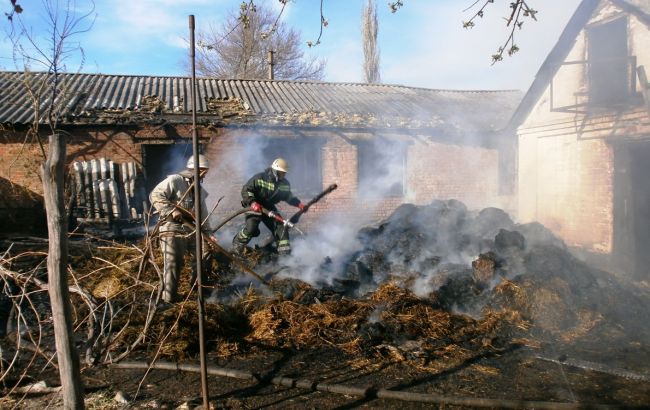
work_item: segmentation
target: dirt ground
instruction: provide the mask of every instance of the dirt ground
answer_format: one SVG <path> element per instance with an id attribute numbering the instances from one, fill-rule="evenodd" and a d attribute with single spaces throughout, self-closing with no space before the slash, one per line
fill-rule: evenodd
<path id="1" fill-rule="evenodd" d="M 638 380 L 600 371 L 584 369 L 537 358 L 537 353 L 526 347 L 515 347 L 510 350 L 472 358 L 452 368 L 442 369 L 438 372 L 424 372 L 402 362 L 394 363 L 344 354 L 337 349 L 324 349 L 303 351 L 256 349 L 248 354 L 225 359 L 208 358 L 208 365 L 260 374 L 262 380 L 244 380 L 226 377 L 208 376 L 211 407 L 223 409 L 300 408 L 327 409 L 376 408 L 388 409 L 443 408 L 465 409 L 479 407 L 448 404 L 460 398 L 504 400 L 493 408 L 512 408 L 514 400 L 559 403 L 573 403 L 587 408 L 602 405 L 630 408 L 646 408 L 650 403 L 650 380 Z M 194 408 L 202 404 L 200 373 L 158 370 L 119 369 L 108 366 L 85 369 L 83 374 L 87 390 L 86 405 L 90 409 L 153 408 Z M 276 376 L 371 389 L 386 389 L 442 396 L 438 403 L 427 403 L 347 395 L 278 386 L 268 383 L 269 379 Z M 1 399 L 2 408 L 36 409 L 61 407 L 62 403 L 59 394 L 27 395 L 21 400 L 18 396 Z M 114 398 L 118 390 L 125 394 L 129 404 L 118 403 Z M 638 358 L 646 363 L 650 360 L 650 351 Z M 58 376 L 50 373 L 51 384 L 55 386 Z M 557 358 L 567 360 L 566 355 L 561 353 Z"/>
<path id="2" fill-rule="evenodd" d="M 242 270 L 228 261 L 214 260 L 224 284 L 217 283 L 205 309 L 209 369 L 240 377 L 208 376 L 211 407 L 223 409 L 295 408 L 334 409 L 365 408 L 398 409 L 421 408 L 650 408 L 650 285 L 646 282 L 622 281 L 575 258 L 562 243 L 539 224 L 515 225 L 502 210 L 489 209 L 470 215 L 461 203 L 449 201 L 422 207 L 403 206 L 380 225 L 358 232 L 363 247 L 344 258 L 338 269 L 331 258 L 317 265 L 319 276 L 338 275 L 331 283 L 313 284 L 300 280 L 301 266 L 282 267 L 285 276 L 271 279 L 266 294 L 248 284 L 234 286 L 228 273 Z M 101 333 L 83 359 L 86 364 L 93 350 L 96 364 L 82 367 L 88 409 L 195 408 L 203 403 L 199 372 L 121 367 L 111 364 L 143 332 L 148 336 L 120 362 L 146 363 L 154 358 L 157 362 L 199 366 L 195 299 L 155 312 L 151 323 L 146 321 L 151 295 L 159 282 L 153 269 L 141 269 L 141 255 L 135 244 L 117 245 L 85 239 L 71 244 L 71 264 L 76 284 L 95 296 L 96 326 L 111 306 L 113 327 Z M 30 384 L 45 381 L 50 388 L 58 385 L 57 370 L 44 364 L 44 357 L 53 352 L 46 296 L 25 279 L 26 273 L 43 276 L 43 253 L 35 252 L 38 240 L 12 241 L 14 256 L 1 261 L 0 268 L 30 292 L 44 337 L 36 349 L 22 349 L 19 361 L 6 372 L 16 332 L 1 338 L 4 394 L 17 384 L 23 393 Z M 37 394 L 33 392 L 0 397 L 0 408 L 33 409 L 62 407 L 61 396 L 56 392 Z M 73 301 L 79 348 L 87 347 L 88 305 L 75 296 Z M 180 294 L 192 296 L 189 271 L 184 273 Z M 388 391 L 403 392 L 404 401 L 380 397 Z M 457 263 L 466 254 L 474 255 L 470 263 Z M 14 289 L 8 298 L 19 296 Z"/>

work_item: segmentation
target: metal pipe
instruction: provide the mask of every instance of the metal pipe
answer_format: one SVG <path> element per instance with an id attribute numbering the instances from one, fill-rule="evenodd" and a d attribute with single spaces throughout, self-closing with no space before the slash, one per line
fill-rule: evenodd
<path id="1" fill-rule="evenodd" d="M 190 43 L 190 53 L 192 74 L 191 81 L 192 117 L 192 132 L 194 163 L 194 212 L 198 223 L 195 232 L 197 283 L 198 292 L 197 293 L 199 342 L 199 349 L 203 403 L 203 409 L 209 409 L 209 396 L 207 378 L 207 370 L 204 325 L 204 306 L 202 280 L 203 269 L 202 268 L 202 233 L 200 224 L 201 218 L 201 183 L 198 137 L 196 123 L 196 78 L 195 55 L 195 24 L 194 15 L 189 15 Z"/>
<path id="2" fill-rule="evenodd" d="M 575 403 L 517 400 L 443 396 L 435 394 L 418 393 L 375 388 L 371 387 L 363 388 L 338 384 L 333 384 L 307 380 L 284 377 L 276 377 L 270 378 L 258 373 L 214 366 L 210 365 L 207 370 L 210 375 L 228 377 L 245 380 L 255 380 L 281 386 L 349 395 L 358 396 L 371 399 L 378 398 L 415 402 L 445 404 L 462 406 L 516 409 L 529 408 L 553 410 L 558 409 L 608 409 L 629 408 L 629 406 L 609 405 L 590 403 Z M 151 369 L 196 372 L 200 370 L 196 364 L 183 364 L 168 362 L 158 362 L 149 364 L 145 362 L 121 362 L 112 364 L 115 368 L 130 369 Z"/>

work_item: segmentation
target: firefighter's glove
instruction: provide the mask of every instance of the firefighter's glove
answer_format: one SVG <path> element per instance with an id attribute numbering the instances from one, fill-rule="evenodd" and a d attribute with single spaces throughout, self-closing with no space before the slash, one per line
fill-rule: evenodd
<path id="1" fill-rule="evenodd" d="M 259 203 L 255 202 L 252 202 L 250 206 L 251 210 L 254 212 L 261 213 L 262 211 L 262 207 Z"/>
<path id="2" fill-rule="evenodd" d="M 305 213 L 307 210 L 306 206 L 301 202 L 300 202 L 297 207 L 299 208 L 301 212 Z"/>
<path id="3" fill-rule="evenodd" d="M 182 212 L 177 209 L 174 209 L 171 214 L 171 217 L 173 221 L 178 222 L 182 222 L 182 218 L 183 216 Z"/>

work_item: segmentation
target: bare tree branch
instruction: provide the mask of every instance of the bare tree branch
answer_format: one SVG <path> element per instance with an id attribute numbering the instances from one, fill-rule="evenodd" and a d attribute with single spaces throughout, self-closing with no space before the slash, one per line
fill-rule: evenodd
<path id="1" fill-rule="evenodd" d="M 43 0 L 47 38 L 43 40 L 37 37 L 18 15 L 17 19 L 11 18 L 12 25 L 11 38 L 17 65 L 22 61 L 25 71 L 29 71 L 34 63 L 46 73 L 27 76 L 23 85 L 32 99 L 34 118 L 30 132 L 38 138 L 43 151 L 43 144 L 40 140 L 40 126 L 44 119 L 49 129 L 49 142 L 45 161 L 41 168 L 48 227 L 48 255 L 47 259 L 48 285 L 55 339 L 57 361 L 62 387 L 64 407 L 72 409 L 84 409 L 83 390 L 80 373 L 79 355 L 75 345 L 67 268 L 68 256 L 67 219 L 65 209 L 64 178 L 66 155 L 66 135 L 58 129 L 58 124 L 70 97 L 65 83 L 60 74 L 66 70 L 66 60 L 77 55 L 81 57 L 79 70 L 83 64 L 84 54 L 78 43 L 71 43 L 71 37 L 87 31 L 92 27 L 94 20 L 87 22 L 94 12 L 94 3 L 91 1 L 91 11 L 81 14 L 75 0 L 67 0 L 63 6 L 59 0 Z M 94 315 L 89 325 L 89 337 L 94 338 Z M 41 109 L 45 110 L 45 119 L 41 115 Z"/>
<path id="2" fill-rule="evenodd" d="M 525 0 L 516 0 L 509 3 L 510 11 L 508 17 L 504 18 L 507 27 L 511 27 L 508 35 L 505 41 L 498 49 L 496 53 L 492 54 L 492 64 L 503 60 L 504 52 L 510 57 L 519 50 L 519 46 L 515 43 L 514 34 L 516 29 L 521 29 L 524 23 L 525 18 L 536 20 L 536 15 L 538 11 L 530 7 Z M 470 29 L 476 25 L 477 18 L 483 18 L 487 7 L 496 0 L 483 0 L 483 4 L 473 15 L 470 19 L 462 22 L 463 28 Z M 467 8 L 464 11 L 470 10 L 476 7 L 482 0 L 476 0 Z"/>
<path id="3" fill-rule="evenodd" d="M 210 26 L 208 30 L 198 31 L 196 67 L 198 75 L 223 78 L 267 79 L 268 68 L 267 57 L 268 51 L 274 51 L 275 78 L 296 80 L 303 79 L 322 80 L 324 73 L 325 62 L 314 58 L 307 58 L 301 48 L 300 34 L 280 21 L 281 12 L 277 15 L 267 9 L 250 2 L 242 4 L 238 14 L 231 13 L 219 28 Z"/>

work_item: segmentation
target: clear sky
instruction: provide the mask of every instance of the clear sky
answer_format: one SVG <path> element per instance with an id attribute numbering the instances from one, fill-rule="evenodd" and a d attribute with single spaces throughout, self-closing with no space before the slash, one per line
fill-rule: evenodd
<path id="1" fill-rule="evenodd" d="M 539 11 L 537 22 L 526 21 L 522 30 L 516 32 L 516 42 L 522 51 L 492 66 L 491 56 L 507 37 L 508 31 L 503 18 L 507 15 L 509 0 L 497 0 L 487 8 L 485 17 L 471 30 L 462 29 L 462 21 L 471 18 L 472 11 L 465 11 L 475 0 L 404 0 L 404 6 L 396 13 L 391 13 L 385 0 L 378 0 L 381 82 L 429 88 L 453 89 L 527 89 L 544 59 L 555 43 L 581 0 L 527 0 L 528 4 Z M 227 12 L 238 9 L 240 0 L 95 0 L 96 20 L 91 30 L 75 37 L 84 48 L 86 59 L 82 71 L 93 73 L 151 75 L 184 75 L 182 61 L 188 58 L 188 15 L 194 14 L 198 28 L 219 24 Z M 364 0 L 323 0 L 323 12 L 329 23 L 318 47 L 304 50 L 328 61 L 324 80 L 339 82 L 361 82 L 363 77 L 360 23 Z M 320 26 L 320 0 L 291 0 L 283 15 L 283 21 L 301 32 L 304 41 L 317 39 Z M 43 8 L 40 1 L 19 0 L 25 10 L 21 17 L 36 32 L 43 27 Z M 0 68 L 9 70 L 22 69 L 14 63 L 10 44 L 4 36 L 0 44 Z M 257 4 L 265 3 L 279 10 L 279 0 L 256 0 Z M 78 8 L 88 8 L 89 0 L 77 0 Z M 75 72 L 78 66 L 71 63 L 67 69 Z M 9 11 L 9 2 L 3 1 L 6 5 L 0 11 Z M 4 30 L 8 29 L 8 23 L 3 21 Z"/>

